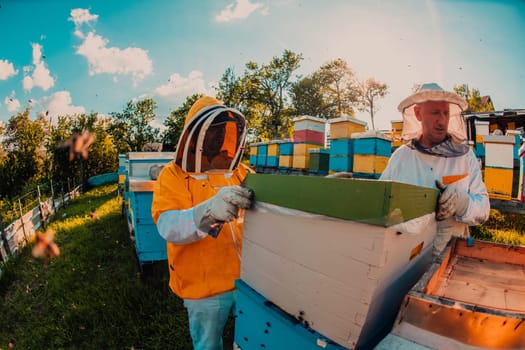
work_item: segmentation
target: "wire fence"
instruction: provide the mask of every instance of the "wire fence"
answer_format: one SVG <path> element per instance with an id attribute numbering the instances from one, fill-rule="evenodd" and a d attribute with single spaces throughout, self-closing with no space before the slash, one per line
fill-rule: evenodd
<path id="1" fill-rule="evenodd" d="M 0 261 L 3 265 L 12 257 L 16 255 L 18 251 L 34 238 L 37 231 L 44 228 L 52 217 L 56 214 L 58 210 L 67 206 L 68 202 L 80 195 L 82 189 L 81 185 L 77 186 L 67 178 L 67 182 L 55 184 L 51 181 L 47 184 L 38 185 L 35 190 L 30 191 L 12 201 L 9 206 L 5 206 L 0 213 Z"/>

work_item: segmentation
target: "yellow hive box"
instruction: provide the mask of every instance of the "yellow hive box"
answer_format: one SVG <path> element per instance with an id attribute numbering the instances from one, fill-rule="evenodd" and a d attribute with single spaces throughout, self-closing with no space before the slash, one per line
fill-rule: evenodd
<path id="1" fill-rule="evenodd" d="M 486 167 L 484 171 L 484 181 L 490 198 L 510 200 L 512 196 L 513 170 L 514 169 L 494 168 Z"/>
<path id="2" fill-rule="evenodd" d="M 293 155 L 296 156 L 302 156 L 309 155 L 309 149 L 314 148 L 320 148 L 320 144 L 300 143 L 295 143 L 293 146 Z"/>
<path id="3" fill-rule="evenodd" d="M 279 167 L 287 168 L 291 168 L 293 163 L 293 156 L 287 155 L 283 155 L 279 156 Z"/>
<path id="4" fill-rule="evenodd" d="M 392 131 L 397 133 L 401 134 L 403 127 L 403 122 L 402 120 L 400 121 L 391 121 L 391 125 Z"/>
<path id="5" fill-rule="evenodd" d="M 382 156 L 370 155 L 354 154 L 353 161 L 353 171 L 359 173 L 377 174 L 381 174 L 385 169 L 389 159 L 389 157 Z"/>
<path id="6" fill-rule="evenodd" d="M 309 168 L 310 158 L 309 154 L 307 155 L 295 155 L 293 156 L 293 160 L 292 167 L 296 169 L 305 169 Z"/>
<path id="7" fill-rule="evenodd" d="M 256 146 L 252 146 L 254 145 L 250 146 L 250 153 L 248 153 L 252 156 L 257 156 L 258 147 Z"/>
<path id="8" fill-rule="evenodd" d="M 330 126 L 330 139 L 350 138 L 352 133 L 359 132 L 364 132 L 366 129 L 366 122 L 350 117 L 342 117 L 329 120 Z"/>
<path id="9" fill-rule="evenodd" d="M 279 154 L 279 143 L 269 143 L 268 146 L 268 156 L 278 156 Z"/>

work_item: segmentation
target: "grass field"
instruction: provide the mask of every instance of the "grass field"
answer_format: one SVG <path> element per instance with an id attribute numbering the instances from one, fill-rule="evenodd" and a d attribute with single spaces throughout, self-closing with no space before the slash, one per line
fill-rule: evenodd
<path id="1" fill-rule="evenodd" d="M 2 301 L 0 308 L 0 349 L 191 349 L 186 313 L 181 300 L 169 291 L 166 261 L 153 264 L 149 275 L 141 277 L 124 218 L 121 214 L 121 199 L 117 198 L 116 185 L 94 189 L 75 200 L 55 217 L 60 219 L 50 223 L 56 234 L 56 243 L 60 246 L 61 255 L 47 262 L 33 258 L 28 248 L 7 264 L 0 285 L 0 294 Z M 230 319 L 225 337 L 225 346 L 231 347 L 233 335 L 233 323 Z M 93 220 L 90 215 L 91 208 L 97 208 L 99 220 Z"/>
<path id="2" fill-rule="evenodd" d="M 117 196 L 116 185 L 108 185 L 90 191 L 71 202 L 69 206 L 58 213 L 50 224 L 56 233 L 56 241 L 61 250 L 61 256 L 47 261 L 33 258 L 29 249 L 25 249 L 5 266 L 0 286 L 0 349 L 191 349 L 186 313 L 181 300 L 169 291 L 166 262 L 159 262 L 153 265 L 149 275 L 141 277 L 125 220 L 121 213 L 121 199 Z M 525 245 L 525 217 L 517 214 L 506 214 L 492 209 L 490 219 L 485 225 L 473 228 L 473 233 L 477 238 L 513 244 Z M 225 349 L 231 349 L 233 338 L 233 321 L 231 317 L 224 333 Z M 96 208 L 99 218 L 94 221 L 90 215 L 91 208 Z"/>

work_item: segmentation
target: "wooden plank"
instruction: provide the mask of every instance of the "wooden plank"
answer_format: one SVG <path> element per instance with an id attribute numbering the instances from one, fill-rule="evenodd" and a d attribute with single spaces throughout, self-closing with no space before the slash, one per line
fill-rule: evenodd
<path id="1" fill-rule="evenodd" d="M 389 226 L 434 212 L 438 192 L 433 189 L 389 181 L 385 181 L 358 179 L 346 179 L 266 174 L 249 174 L 246 181 L 246 186 L 254 189 L 257 200 L 281 206 L 334 217 L 376 225 Z"/>
<path id="2" fill-rule="evenodd" d="M 466 240 L 457 240 L 454 246 L 455 254 L 466 257 L 478 259 L 482 259 L 497 263 L 508 264 L 516 264 L 525 266 L 525 247 L 521 246 L 516 246 L 475 240 L 472 247 L 468 247 L 466 244 Z"/>

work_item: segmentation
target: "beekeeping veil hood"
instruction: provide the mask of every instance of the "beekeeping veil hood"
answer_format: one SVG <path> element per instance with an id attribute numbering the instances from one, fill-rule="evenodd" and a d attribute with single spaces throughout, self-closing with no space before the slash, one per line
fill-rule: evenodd
<path id="1" fill-rule="evenodd" d="M 421 123 L 416 118 L 414 110 L 414 105 L 430 101 L 440 101 L 449 102 L 450 107 L 449 112 L 450 116 L 448 128 L 448 133 L 456 143 L 464 142 L 467 138 L 465 125 L 461 113 L 467 109 L 468 104 L 465 100 L 455 93 L 443 90 L 437 83 L 426 83 L 421 85 L 417 92 L 406 98 L 399 104 L 398 109 L 402 114 L 403 118 L 403 127 L 402 138 L 405 140 L 417 139 L 421 135 L 422 129 Z"/>
<path id="2" fill-rule="evenodd" d="M 180 136 L 175 155 L 175 162 L 186 172 L 200 173 L 209 170 L 209 161 L 206 155 L 206 150 L 214 148 L 217 154 L 219 152 L 226 161 L 221 163 L 220 169 L 214 166 L 213 170 L 232 171 L 237 168 L 242 156 L 246 131 L 246 123 L 245 118 L 239 111 L 225 106 L 218 100 L 209 96 L 204 96 L 197 100 L 190 109 L 186 117 L 185 126 Z M 206 133 L 211 133 L 219 127 L 220 131 L 215 138 L 206 137 Z"/>

